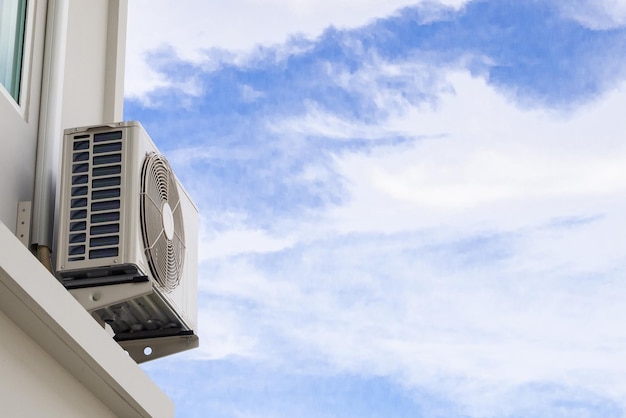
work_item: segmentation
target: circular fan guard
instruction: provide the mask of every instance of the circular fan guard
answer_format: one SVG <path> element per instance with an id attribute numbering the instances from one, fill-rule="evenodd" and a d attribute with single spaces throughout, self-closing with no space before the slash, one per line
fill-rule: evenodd
<path id="1" fill-rule="evenodd" d="M 144 248 L 150 269 L 155 280 L 167 294 L 176 288 L 180 282 L 185 254 L 184 234 L 181 203 L 175 178 L 167 160 L 160 154 L 152 153 L 146 157 L 142 170 L 142 176 L 140 210 Z"/>

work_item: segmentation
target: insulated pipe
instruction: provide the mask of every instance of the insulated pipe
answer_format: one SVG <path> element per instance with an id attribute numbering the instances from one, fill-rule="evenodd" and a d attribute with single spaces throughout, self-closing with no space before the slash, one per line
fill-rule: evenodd
<path id="1" fill-rule="evenodd" d="M 36 253 L 37 257 L 42 264 L 52 273 L 54 273 L 53 268 L 51 262 L 51 257 L 50 250 L 47 246 L 39 245 L 36 250 Z"/>
<path id="2" fill-rule="evenodd" d="M 42 83 L 35 177 L 32 218 L 32 245 L 41 261 L 51 272 L 50 251 L 52 244 L 56 190 L 56 179 L 59 165 L 62 121 L 63 95 L 69 0 L 49 0 L 48 2 Z"/>

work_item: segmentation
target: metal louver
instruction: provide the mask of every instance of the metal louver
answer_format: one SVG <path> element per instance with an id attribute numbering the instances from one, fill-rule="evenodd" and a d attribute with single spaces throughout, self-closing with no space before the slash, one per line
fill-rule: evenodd
<path id="1" fill-rule="evenodd" d="M 71 150 L 71 198 L 69 216 L 69 228 L 67 257 L 66 261 L 70 263 L 109 257 L 117 257 L 119 253 L 120 211 L 120 204 L 122 169 L 121 165 L 123 144 L 121 129 L 109 132 L 92 134 L 77 134 L 72 137 Z"/>
<path id="2" fill-rule="evenodd" d="M 145 159 L 142 170 L 141 179 L 140 215 L 144 249 L 152 275 L 156 281 L 167 294 L 176 288 L 180 282 L 183 269 L 183 263 L 185 256 L 185 251 L 182 209 L 177 186 L 173 173 L 165 157 L 156 153 L 151 153 Z"/>

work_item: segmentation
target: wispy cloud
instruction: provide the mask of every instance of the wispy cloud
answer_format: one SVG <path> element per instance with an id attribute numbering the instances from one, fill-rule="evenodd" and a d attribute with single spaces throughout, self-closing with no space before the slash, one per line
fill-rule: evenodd
<path id="1" fill-rule="evenodd" d="M 187 74 L 199 83 L 198 95 L 165 88 L 147 96 L 171 106 L 149 108 L 130 100 L 129 113 L 142 119 L 202 209 L 200 288 L 203 347 L 184 358 L 204 369 L 223 364 L 222 377 L 244 363 L 263 370 L 276 388 L 280 378 L 294 379 L 294 373 L 314 380 L 352 375 L 349 385 L 381 377 L 396 394 L 402 390 L 428 416 L 619 416 L 625 409 L 626 386 L 622 381 L 626 335 L 615 322 L 624 315 L 622 275 L 626 269 L 624 223 L 626 187 L 626 146 L 619 133 L 625 131 L 626 87 L 622 65 L 623 30 L 591 30 L 544 2 L 472 2 L 429 21 L 423 8 L 412 8 L 353 30 L 329 29 L 316 39 L 304 40 L 298 53 L 274 60 L 282 47 L 268 48 L 243 66 L 233 62 L 208 69 L 190 59 L 167 59 L 157 67 L 174 77 Z M 238 402 L 243 417 L 255 410 Z"/>
<path id="2" fill-rule="evenodd" d="M 129 27 L 127 63 L 126 93 L 128 97 L 139 98 L 156 89 L 168 85 L 167 77 L 146 63 L 148 54 L 163 47 L 171 47 L 180 59 L 198 64 L 211 65 L 212 60 L 207 60 L 206 51 L 218 49 L 228 56 L 253 53 L 259 45 L 272 45 L 281 44 L 294 36 L 317 37 L 329 26 L 344 28 L 358 27 L 374 19 L 389 15 L 404 6 L 421 3 L 421 0 L 391 0 L 383 2 L 368 0 L 354 0 L 339 2 L 328 1 L 238 0 L 225 3 L 188 0 L 183 8 L 178 1 L 161 0 L 156 8 L 151 0 L 133 0 L 129 5 Z M 448 7 L 459 8 L 469 0 L 443 0 L 442 4 Z"/>
<path id="3" fill-rule="evenodd" d="M 622 172 L 626 151 L 618 137 L 610 133 L 625 129 L 615 111 L 625 104 L 624 87 L 599 102 L 580 108 L 577 112 L 563 114 L 521 109 L 486 85 L 484 81 L 464 74 L 450 73 L 450 79 L 456 93 L 443 95 L 437 108 L 429 111 L 418 107 L 405 109 L 391 116 L 384 124 L 396 133 L 398 124 L 404 126 L 405 136 L 411 128 L 415 136 L 438 132 L 442 138 L 424 140 L 408 146 L 388 149 L 384 152 L 373 154 L 348 154 L 336 157 L 340 175 L 353 187 L 351 210 L 337 224 L 345 226 L 355 222 L 354 212 L 362 215 L 364 225 L 372 226 L 374 218 L 394 223 L 397 219 L 385 215 L 393 204 L 420 213 L 410 224 L 431 225 L 435 218 L 457 215 L 459 210 L 474 209 L 481 212 L 485 207 L 509 204 L 518 220 L 525 218 L 514 207 L 546 204 L 545 210 L 552 204 L 556 214 L 568 207 L 570 211 L 576 211 L 576 207 L 587 208 L 586 204 L 566 204 L 585 197 L 595 199 L 624 192 L 626 179 Z M 368 208 L 384 208 L 384 212 L 375 218 Z M 528 216 L 532 219 L 535 211 L 529 209 Z M 375 201 L 388 203 L 381 205 L 371 205 Z"/>
<path id="4" fill-rule="evenodd" d="M 270 236 L 266 231 L 259 229 L 233 229 L 231 224 L 229 230 L 222 232 L 215 232 L 210 235 L 203 235 L 199 250 L 201 262 L 209 259 L 220 258 L 249 253 L 261 253 L 276 252 L 292 246 L 292 240 L 286 237 L 279 238 Z"/>
<path id="5" fill-rule="evenodd" d="M 626 154 L 619 138 L 608 133 L 625 130 L 621 117 L 606 118 L 624 105 L 626 91 L 621 89 L 574 112 L 564 114 L 519 108 L 479 78 L 453 72 L 446 77 L 454 89 L 442 98 L 429 123 L 413 125 L 415 135 L 432 126 L 447 131 L 447 137 L 363 152 L 343 152 L 336 156 L 337 172 L 345 179 L 347 200 L 341 205 L 326 209 L 315 223 L 290 224 L 290 241 L 255 231 L 244 233 L 235 230 L 216 237 L 211 246 L 242 234 L 226 259 L 215 258 L 203 267 L 202 298 L 211 309 L 208 324 L 226 323 L 207 331 L 210 343 L 204 349 L 209 357 L 248 356 L 283 367 L 388 376 L 415 390 L 427 388 L 453 401 L 471 416 L 518 414 L 524 411 L 551 416 L 560 400 L 567 399 L 589 409 L 596 402 L 613 403 L 626 394 L 626 386 L 616 384 L 626 337 L 614 327 L 613 319 L 623 315 L 622 302 L 626 288 L 619 284 L 618 275 L 626 266 L 620 250 L 626 243 L 620 232 L 626 179 L 619 169 Z M 533 403 L 540 386 L 546 390 L 539 405 Z M 246 256 L 249 245 L 260 247 Z M 480 96 L 479 106 L 467 105 Z M 403 116 L 410 120 L 416 116 L 408 111 Z"/>
<path id="6" fill-rule="evenodd" d="M 565 16 L 576 20 L 593 29 L 609 29 L 623 27 L 626 23 L 626 3 L 619 0 L 576 0 L 567 2 L 555 2 Z"/>

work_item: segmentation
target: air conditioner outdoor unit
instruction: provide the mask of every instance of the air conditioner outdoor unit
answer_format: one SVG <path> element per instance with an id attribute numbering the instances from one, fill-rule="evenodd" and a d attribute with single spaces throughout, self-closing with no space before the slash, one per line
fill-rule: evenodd
<path id="1" fill-rule="evenodd" d="M 137 363 L 197 347 L 197 270 L 198 210 L 172 171 L 170 165 L 138 122 L 126 122 L 65 130 L 60 185 L 60 200 L 57 231 L 56 266 L 58 278 L 73 295 L 98 321 L 111 327 L 115 339 Z"/>

